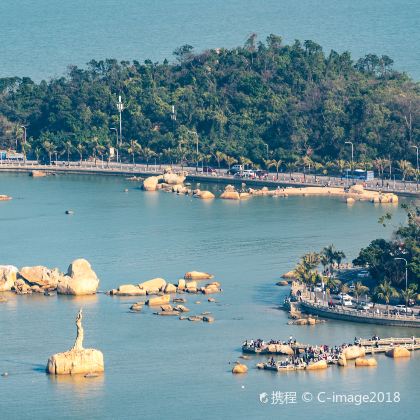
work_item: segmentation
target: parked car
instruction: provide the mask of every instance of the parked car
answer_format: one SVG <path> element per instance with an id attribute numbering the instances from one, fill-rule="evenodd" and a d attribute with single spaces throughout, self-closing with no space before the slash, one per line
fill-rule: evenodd
<path id="1" fill-rule="evenodd" d="M 407 309 L 405 305 L 396 305 L 393 312 L 396 314 L 398 313 L 401 314 L 406 314 L 410 315 L 413 314 L 413 310 L 411 308 L 407 307 Z"/>
<path id="2" fill-rule="evenodd" d="M 231 175 L 235 175 L 236 173 L 244 171 L 243 170 L 243 166 L 238 164 L 235 164 L 226 172 Z"/>
<path id="3" fill-rule="evenodd" d="M 213 168 L 208 166 L 204 166 L 202 169 L 202 172 L 206 174 L 216 175 L 217 173 L 216 169 Z"/>
<path id="4" fill-rule="evenodd" d="M 370 306 L 368 305 L 364 302 L 360 302 L 356 307 L 357 309 L 362 310 L 366 310 L 366 311 L 370 309 Z"/>
<path id="5" fill-rule="evenodd" d="M 370 308 L 374 307 L 373 306 L 373 303 L 371 302 L 360 301 L 361 306 L 362 305 L 365 305 L 369 307 Z"/>
<path id="6" fill-rule="evenodd" d="M 357 277 L 361 278 L 365 278 L 369 277 L 369 271 L 365 270 L 360 271 L 357 275 Z"/>
<path id="7" fill-rule="evenodd" d="M 353 306 L 353 303 L 351 299 L 342 299 L 342 301 L 341 302 L 343 306 Z"/>
<path id="8" fill-rule="evenodd" d="M 255 171 L 250 169 L 246 170 L 244 170 L 243 173 L 243 177 L 246 178 L 254 179 L 256 176 Z"/>
<path id="9" fill-rule="evenodd" d="M 268 172 L 264 170 L 256 170 L 255 173 L 256 178 L 261 179 L 267 179 L 268 177 Z"/>

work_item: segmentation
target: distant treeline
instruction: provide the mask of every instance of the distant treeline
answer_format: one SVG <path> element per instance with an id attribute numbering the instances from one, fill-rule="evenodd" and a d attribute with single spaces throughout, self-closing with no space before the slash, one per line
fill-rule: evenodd
<path id="1" fill-rule="evenodd" d="M 116 144 L 116 132 L 109 129 L 120 127 L 116 103 L 120 94 L 125 107 L 122 120 L 123 143 L 119 148 L 124 159 L 148 160 L 155 156 L 161 161 L 200 161 L 230 165 L 237 161 L 268 166 L 280 161 L 280 168 L 295 165 L 328 172 L 329 168 L 342 169 L 350 159 L 351 148 L 345 141 L 354 142 L 354 159 L 365 169 L 375 166 L 380 173 L 392 159 L 405 177 L 412 175 L 416 164 L 416 149 L 420 133 L 420 85 L 404 74 L 393 70 L 393 61 L 387 56 L 368 55 L 354 63 L 349 53 L 325 52 L 313 40 L 284 45 L 280 36 L 270 35 L 265 42 L 259 42 L 253 34 L 241 48 L 208 50 L 198 54 L 188 45 L 177 48 L 174 62 L 154 63 L 148 59 L 144 63 L 112 60 L 90 61 L 85 69 L 69 66 L 67 76 L 37 83 L 28 78 L 13 77 L 0 79 L 0 147 L 21 149 L 29 156 L 48 159 L 55 154 L 72 159 L 109 156 L 109 146 Z M 22 125 L 27 127 L 27 141 L 25 145 Z"/>

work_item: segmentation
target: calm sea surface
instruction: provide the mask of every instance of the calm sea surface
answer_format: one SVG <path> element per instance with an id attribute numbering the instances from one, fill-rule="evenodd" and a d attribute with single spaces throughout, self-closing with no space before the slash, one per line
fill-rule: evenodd
<path id="1" fill-rule="evenodd" d="M 186 296 L 192 314 L 211 311 L 216 319 L 214 324 L 194 323 L 171 317 L 157 317 L 147 308 L 140 314 L 129 313 L 129 306 L 137 298 L 114 298 L 102 294 L 83 298 L 10 295 L 9 302 L 0 304 L 0 372 L 9 372 L 8 378 L 0 377 L 0 419 L 70 418 L 83 419 L 121 419 L 136 418 L 159 419 L 260 419 L 288 416 L 295 419 L 416 418 L 420 407 L 420 354 L 399 362 L 378 355 L 378 367 L 373 369 L 331 368 L 326 371 L 274 374 L 255 370 L 256 359 L 246 362 L 250 368 L 246 376 L 233 376 L 230 371 L 239 354 L 242 340 L 256 337 L 285 339 L 292 335 L 302 342 L 338 344 L 360 336 L 407 336 L 417 333 L 412 330 L 331 321 L 315 327 L 287 326 L 287 314 L 276 309 L 289 290 L 274 285 L 280 274 L 292 268 L 298 257 L 308 250 L 317 250 L 331 243 L 344 250 L 350 259 L 355 257 L 359 248 L 378 236 L 389 237 L 392 227 L 382 228 L 376 220 L 387 211 L 393 214 L 393 226 L 404 220 L 404 212 L 399 208 L 360 203 L 350 207 L 335 198 L 256 198 L 241 203 L 218 200 L 210 202 L 164 193 L 146 193 L 122 178 L 86 176 L 59 176 L 34 180 L 25 175 L 0 174 L 0 192 L 14 196 L 11 202 L 0 202 L 0 264 L 56 266 L 63 270 L 77 257 L 88 258 L 101 280 L 100 289 L 105 291 L 124 283 L 135 283 L 159 276 L 175 283 L 189 269 L 213 272 L 225 291 L 217 297 L 218 303 L 209 303 L 201 296 Z M 98 348 L 105 353 L 106 375 L 98 378 L 55 378 L 44 374 L 49 355 L 69 348 L 73 343 L 75 332 L 74 318 L 79 307 L 84 308 L 85 346 Z M 287 407 L 260 403 L 259 393 L 291 392 L 364 393 L 377 391 L 402 393 L 400 404 L 366 404 L 362 406 L 297 402 Z M 64 211 L 71 208 L 76 213 L 66 217 Z"/>
<path id="2" fill-rule="evenodd" d="M 3 0 L 0 3 L 0 76 L 30 76 L 38 80 L 62 75 L 69 64 L 83 65 L 92 59 L 116 58 L 141 61 L 147 58 L 162 61 L 165 57 L 171 59 L 172 52 L 176 47 L 186 44 L 192 45 L 199 51 L 208 48 L 241 46 L 252 32 L 256 32 L 262 41 L 270 33 L 282 35 L 286 41 L 311 39 L 322 45 L 327 52 L 332 48 L 338 51 L 350 50 L 356 59 L 368 53 L 387 54 L 395 60 L 395 67 L 408 73 L 419 80 L 420 4 L 417 0 L 186 0 Z"/>

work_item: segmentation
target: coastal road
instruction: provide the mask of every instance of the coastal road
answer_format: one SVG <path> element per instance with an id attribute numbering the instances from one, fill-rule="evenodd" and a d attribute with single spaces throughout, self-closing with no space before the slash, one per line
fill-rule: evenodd
<path id="1" fill-rule="evenodd" d="M 261 179 L 239 178 L 227 174 L 227 169 L 216 169 L 216 174 L 207 174 L 202 172 L 195 167 L 182 167 L 178 165 L 172 165 L 173 171 L 187 171 L 190 180 L 201 182 L 244 183 L 248 185 L 276 187 L 280 185 L 297 186 L 318 186 L 345 187 L 354 181 L 338 177 L 311 175 L 296 172 L 292 173 L 279 173 L 278 180 L 276 174 L 270 173 L 267 179 Z M 67 162 L 60 161 L 52 165 L 40 165 L 34 161 L 28 161 L 24 164 L 15 162 L 11 163 L 4 161 L 0 162 L 0 171 L 30 171 L 36 169 L 55 172 L 90 173 L 123 175 L 128 176 L 138 175 L 139 176 L 148 176 L 162 173 L 163 168 L 170 165 L 152 165 L 106 162 L 98 160 L 95 165 L 94 161 L 71 162 L 68 166 Z M 420 193 L 415 182 L 403 182 L 398 180 L 384 181 L 376 179 L 368 182 L 357 181 L 358 184 L 365 184 L 366 189 L 378 191 L 391 192 L 401 195 L 420 197 Z"/>

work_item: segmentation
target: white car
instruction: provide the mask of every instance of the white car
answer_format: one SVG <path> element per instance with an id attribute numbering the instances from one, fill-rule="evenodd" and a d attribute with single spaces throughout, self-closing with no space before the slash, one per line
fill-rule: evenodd
<path id="1" fill-rule="evenodd" d="M 346 294 L 340 294 L 339 297 L 341 300 L 352 300 L 352 297 L 350 295 Z"/>
<path id="2" fill-rule="evenodd" d="M 342 299 L 342 302 L 343 306 L 352 306 L 353 304 L 352 300 L 350 299 Z"/>
<path id="3" fill-rule="evenodd" d="M 405 305 L 396 305 L 394 309 L 400 313 L 404 313 L 411 314 L 413 313 L 413 311 L 412 309 L 407 307 L 407 309 Z"/>

